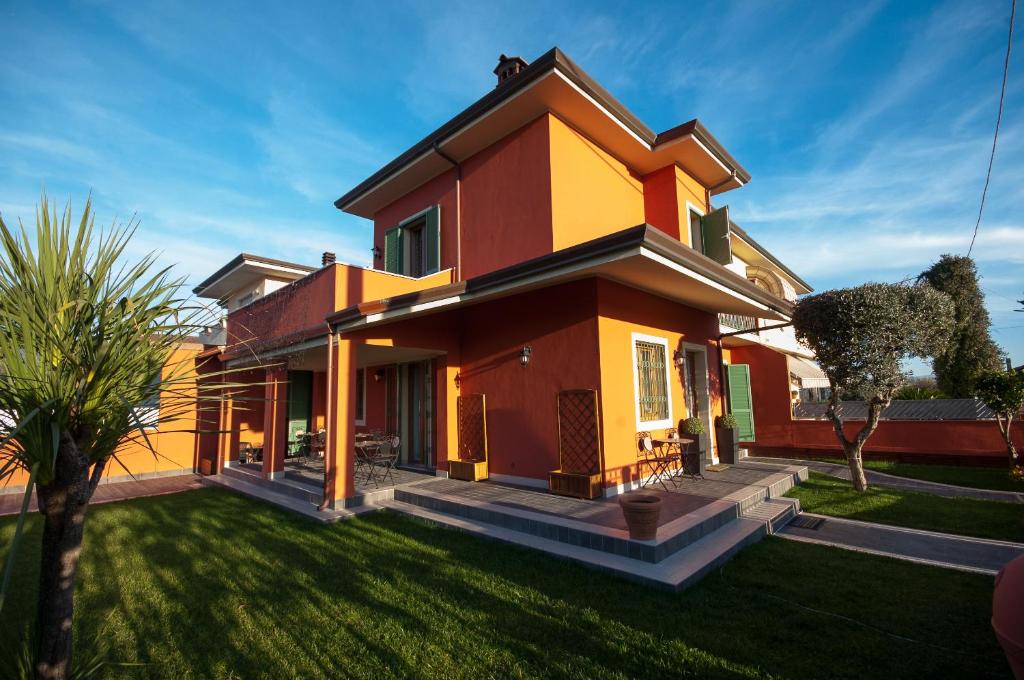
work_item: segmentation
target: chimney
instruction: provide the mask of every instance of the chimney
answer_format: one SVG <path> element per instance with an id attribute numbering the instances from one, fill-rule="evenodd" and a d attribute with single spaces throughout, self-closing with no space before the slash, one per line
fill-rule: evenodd
<path id="1" fill-rule="evenodd" d="M 325 267 L 332 264 L 336 263 L 336 257 L 335 253 L 325 251 L 322 255 L 322 266 Z"/>
<path id="2" fill-rule="evenodd" d="M 517 56 L 511 57 L 501 54 L 498 61 L 498 64 L 494 71 L 497 76 L 497 83 L 496 87 L 507 81 L 517 75 L 528 66 L 528 62 Z"/>

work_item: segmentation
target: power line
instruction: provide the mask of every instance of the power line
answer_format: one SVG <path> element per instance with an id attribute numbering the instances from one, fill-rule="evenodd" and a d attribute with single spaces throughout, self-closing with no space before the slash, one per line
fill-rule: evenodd
<path id="1" fill-rule="evenodd" d="M 1003 110 L 1011 51 L 1016 4 L 1016 0 L 1011 0 L 1011 10 L 1008 35 L 1008 41 L 1004 65 L 1004 69 L 993 142 L 977 218 L 967 256 L 971 255 L 982 217 L 987 191 L 990 181 Z"/>

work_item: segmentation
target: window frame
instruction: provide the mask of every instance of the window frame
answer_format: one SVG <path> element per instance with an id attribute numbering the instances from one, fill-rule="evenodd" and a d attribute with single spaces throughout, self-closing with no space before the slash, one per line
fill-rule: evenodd
<path id="1" fill-rule="evenodd" d="M 672 382 L 671 378 L 672 366 L 670 359 L 669 344 L 668 338 L 633 332 L 631 336 L 631 349 L 633 376 L 635 420 L 637 431 L 645 431 L 657 429 L 674 427 L 673 423 Z M 638 341 L 661 346 L 664 352 L 664 362 L 667 418 L 651 421 L 641 421 L 640 392 L 640 379 L 637 346 Z"/>
<path id="2" fill-rule="evenodd" d="M 700 247 L 694 246 L 693 241 L 693 225 L 690 217 L 695 213 L 700 217 L 704 217 L 707 211 L 702 209 L 688 200 L 685 202 L 686 210 L 689 242 L 690 247 L 704 255 L 703 228 L 698 219 L 698 233 L 700 236 Z"/>

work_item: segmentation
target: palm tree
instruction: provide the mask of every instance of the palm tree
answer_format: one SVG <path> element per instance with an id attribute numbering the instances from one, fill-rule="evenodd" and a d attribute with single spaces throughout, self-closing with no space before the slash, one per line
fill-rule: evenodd
<path id="1" fill-rule="evenodd" d="M 35 644 L 36 677 L 65 678 L 71 673 L 73 599 L 77 566 L 89 501 L 110 459 L 116 459 L 118 447 L 131 440 L 147 441 L 145 427 L 157 424 L 139 405 L 160 399 L 159 425 L 195 412 L 197 400 L 220 400 L 223 381 L 214 390 L 196 384 L 193 364 L 171 362 L 174 350 L 197 326 L 204 312 L 178 296 L 184 280 L 171 278 L 169 269 L 156 269 L 153 253 L 132 264 L 125 264 L 125 250 L 137 224 L 132 223 L 96 233 L 91 201 L 87 202 L 76 230 L 72 228 L 70 204 L 60 216 L 44 195 L 37 210 L 34 239 L 25 229 L 11 230 L 0 218 L 0 484 L 20 469 L 29 474 L 25 497 L 0 590 L 1 609 L 34 486 L 43 523 Z"/>

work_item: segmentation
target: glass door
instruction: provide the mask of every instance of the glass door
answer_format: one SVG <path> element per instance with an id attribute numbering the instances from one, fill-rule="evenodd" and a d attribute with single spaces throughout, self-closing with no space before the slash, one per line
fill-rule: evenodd
<path id="1" fill-rule="evenodd" d="M 433 466 L 433 361 L 424 361 L 403 364 L 399 365 L 397 371 L 398 383 L 396 392 L 397 410 L 397 417 L 401 439 L 400 463 L 407 466 L 428 468 Z"/>

